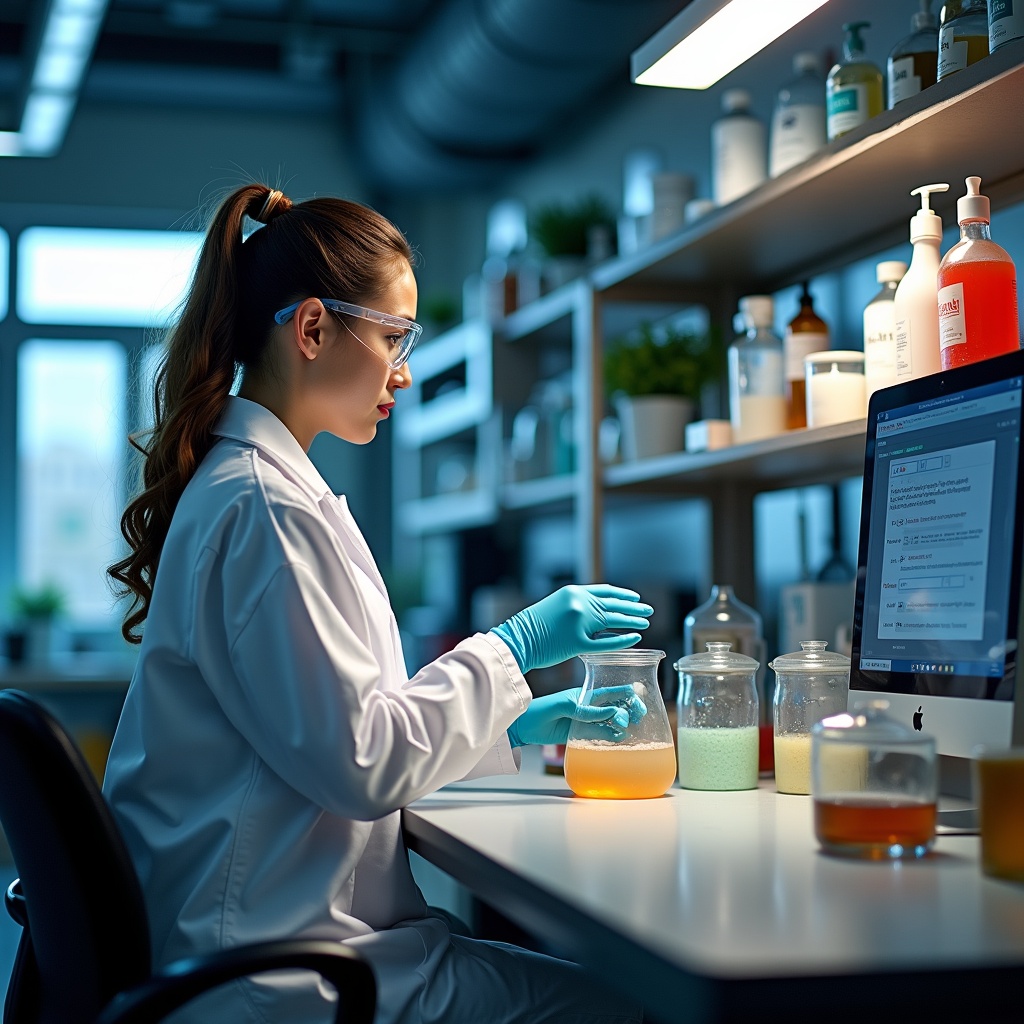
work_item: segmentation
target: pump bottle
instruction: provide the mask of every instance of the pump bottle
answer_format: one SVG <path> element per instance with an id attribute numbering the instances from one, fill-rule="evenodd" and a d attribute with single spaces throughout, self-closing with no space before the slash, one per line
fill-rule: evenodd
<path id="1" fill-rule="evenodd" d="M 870 26 L 868 21 L 846 23 L 843 27 L 847 34 L 843 48 L 843 59 L 830 70 L 826 83 L 827 117 L 827 131 L 829 142 L 850 131 L 882 112 L 884 108 L 882 75 L 877 67 L 866 59 L 861 30 Z"/>
<path id="2" fill-rule="evenodd" d="M 940 371 L 941 366 L 939 346 L 937 282 L 942 234 L 941 218 L 930 209 L 931 193 L 948 191 L 948 183 L 921 186 L 910 193 L 921 196 L 921 208 L 910 221 L 910 238 L 913 248 L 911 264 L 898 286 L 894 297 L 896 378 L 900 382 Z"/>
<path id="3" fill-rule="evenodd" d="M 876 280 L 882 287 L 863 310 L 863 337 L 865 360 L 865 381 L 868 399 L 878 389 L 888 387 L 896 383 L 895 344 L 895 293 L 908 268 L 906 262 L 894 260 L 878 262 L 876 269 Z"/>
<path id="4" fill-rule="evenodd" d="M 912 17 L 911 34 L 896 44 L 890 53 L 887 61 L 888 83 L 888 108 L 892 109 L 899 102 L 917 94 L 937 81 L 938 33 L 937 20 L 930 10 L 931 0 L 920 0 L 920 9 Z"/>
<path id="5" fill-rule="evenodd" d="M 962 237 L 945 255 L 938 270 L 938 312 L 942 370 L 945 370 L 1019 349 L 1019 335 L 1015 266 L 1009 254 L 991 239 L 989 198 L 980 194 L 980 177 L 966 177 L 967 194 L 957 201 L 957 215 Z"/>

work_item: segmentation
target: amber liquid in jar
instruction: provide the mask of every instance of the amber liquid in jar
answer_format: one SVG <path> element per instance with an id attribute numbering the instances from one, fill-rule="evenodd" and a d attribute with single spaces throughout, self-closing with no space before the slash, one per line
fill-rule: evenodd
<path id="1" fill-rule="evenodd" d="M 676 776 L 676 759 L 672 743 L 647 743 L 623 745 L 605 741 L 570 741 L 565 751 L 565 779 L 570 789 L 579 796 L 597 798 L 632 799 L 662 796 L 672 785 Z"/>
<path id="2" fill-rule="evenodd" d="M 1024 882 L 1024 758 L 1002 760 L 982 758 L 975 762 L 981 783 L 981 798 L 979 802 L 982 870 L 989 875 Z"/>
<path id="3" fill-rule="evenodd" d="M 866 856 L 890 857 L 892 848 L 901 847 L 905 850 L 927 848 L 934 841 L 937 810 L 936 803 L 897 799 L 881 800 L 877 797 L 863 796 L 814 801 L 815 834 L 824 847 L 838 851 L 857 851 Z"/>

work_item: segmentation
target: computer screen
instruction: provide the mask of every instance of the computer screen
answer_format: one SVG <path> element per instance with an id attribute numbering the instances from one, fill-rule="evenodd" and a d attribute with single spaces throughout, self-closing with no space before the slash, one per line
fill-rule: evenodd
<path id="1" fill-rule="evenodd" d="M 1024 353 L 1015 353 L 878 391 L 869 402 L 857 585 L 853 626 L 850 704 L 874 694 L 889 700 L 891 712 L 913 728 L 935 735 L 940 753 L 966 759 L 977 744 L 1009 745 L 1014 735 L 1014 697 L 1024 690 L 1018 682 L 1024 485 L 1021 458 Z"/>

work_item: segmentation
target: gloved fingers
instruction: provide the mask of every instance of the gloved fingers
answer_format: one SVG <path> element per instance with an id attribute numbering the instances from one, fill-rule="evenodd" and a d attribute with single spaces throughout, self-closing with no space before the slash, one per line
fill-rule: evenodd
<path id="1" fill-rule="evenodd" d="M 614 612 L 607 614 L 604 618 L 603 628 L 612 630 L 623 629 L 646 629 L 649 625 L 649 620 L 645 617 L 638 615 Z"/>
<path id="2" fill-rule="evenodd" d="M 615 598 L 627 601 L 636 602 L 640 600 L 640 596 L 638 592 L 608 584 L 588 584 L 583 586 L 583 589 L 593 596 L 601 599 Z"/>
<path id="3" fill-rule="evenodd" d="M 603 652 L 621 650 L 631 647 L 638 643 L 642 638 L 640 633 L 630 633 L 616 634 L 596 639 L 588 639 L 585 648 L 586 652 Z"/>
<path id="4" fill-rule="evenodd" d="M 572 717 L 577 721 L 587 723 L 605 723 L 617 729 L 624 729 L 628 727 L 630 720 L 629 711 L 625 708 L 613 705 L 577 705 Z"/>
<path id="5" fill-rule="evenodd" d="M 653 614 L 654 609 L 651 605 L 637 601 L 629 601 L 616 598 L 607 598 L 600 602 L 601 609 L 608 615 L 616 613 L 631 616 L 647 617 Z"/>

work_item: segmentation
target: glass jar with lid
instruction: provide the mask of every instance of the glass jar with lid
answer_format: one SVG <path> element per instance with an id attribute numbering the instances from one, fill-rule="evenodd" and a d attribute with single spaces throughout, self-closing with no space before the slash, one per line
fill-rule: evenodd
<path id="1" fill-rule="evenodd" d="M 736 790 L 756 788 L 758 775 L 758 717 L 759 709 L 756 679 L 759 661 L 730 650 L 731 644 L 724 642 L 707 642 L 706 651 L 685 656 L 674 664 L 679 677 L 677 727 L 677 747 L 680 785 L 684 788 L 707 790 Z"/>
<path id="2" fill-rule="evenodd" d="M 811 783 L 816 837 L 827 852 L 870 859 L 903 859 L 923 856 L 935 842 L 938 778 L 935 738 L 911 730 L 887 714 L 889 701 L 873 700 L 857 704 L 852 712 L 828 717 L 811 727 Z"/>
<path id="3" fill-rule="evenodd" d="M 778 656 L 769 664 L 776 676 L 773 705 L 774 717 L 774 758 L 776 785 L 779 793 L 810 794 L 811 727 L 820 720 L 846 711 L 849 691 L 850 658 L 826 650 L 827 641 L 810 640 L 800 642 L 801 651 Z"/>

